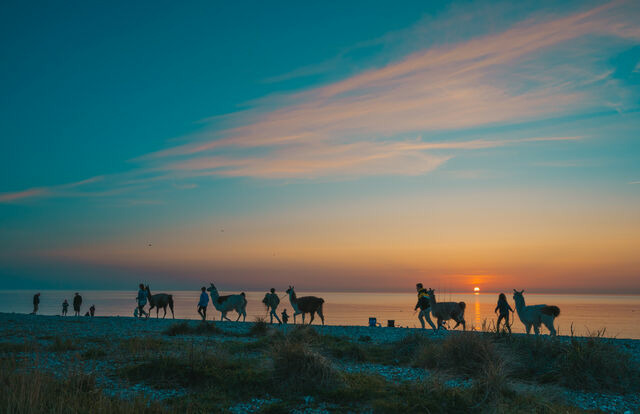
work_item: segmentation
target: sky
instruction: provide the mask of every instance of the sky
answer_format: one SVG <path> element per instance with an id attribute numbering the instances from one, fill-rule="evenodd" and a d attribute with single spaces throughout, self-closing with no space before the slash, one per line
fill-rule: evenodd
<path id="1" fill-rule="evenodd" d="M 640 3 L 632 1 L 504 2 L 297 2 L 3 1 L 0 10 L 0 287 L 7 289 L 134 289 L 140 281 L 168 289 L 196 289 L 211 281 L 224 290 L 255 290 L 292 285 L 303 291 L 413 291 L 416 282 L 447 291 L 508 291 L 513 288 L 536 292 L 640 293 Z"/>

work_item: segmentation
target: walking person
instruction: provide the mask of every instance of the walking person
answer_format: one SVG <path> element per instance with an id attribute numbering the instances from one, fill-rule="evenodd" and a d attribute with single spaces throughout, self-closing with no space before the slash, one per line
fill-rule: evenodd
<path id="1" fill-rule="evenodd" d="M 90 314 L 90 315 L 93 319 L 95 312 L 95 305 L 92 304 L 92 305 L 89 310 Z"/>
<path id="2" fill-rule="evenodd" d="M 144 309 L 145 304 L 146 306 L 147 300 L 147 292 L 146 292 L 144 284 L 141 283 L 139 286 L 139 289 L 138 293 L 137 298 L 136 297 L 138 308 L 137 306 L 138 313 L 138 317 L 142 317 L 145 314 L 148 319 L 149 315 Z"/>
<path id="3" fill-rule="evenodd" d="M 285 308 L 282 313 L 282 323 L 286 325 L 288 321 L 289 317 L 287 313 L 286 308 Z"/>
<path id="4" fill-rule="evenodd" d="M 40 300 L 40 293 L 36 293 L 33 297 L 33 310 L 32 314 L 34 314 L 35 315 L 38 311 Z"/>
<path id="5" fill-rule="evenodd" d="M 67 315 L 69 304 L 67 300 L 66 298 L 62 304 L 62 316 L 67 316 Z"/>
<path id="6" fill-rule="evenodd" d="M 76 292 L 73 301 L 73 306 L 75 314 L 75 316 L 79 316 L 80 314 L 81 307 L 82 303 L 82 297 L 78 294 L 80 293 Z"/>
<path id="7" fill-rule="evenodd" d="M 416 286 L 418 301 L 415 306 L 414 311 L 420 309 L 418 317 L 421 323 L 422 329 L 425 329 L 425 318 L 428 323 L 435 332 L 436 328 L 432 321 L 430 317 L 430 308 L 429 295 L 426 289 L 424 288 L 422 283 L 418 283 Z"/>
<path id="8" fill-rule="evenodd" d="M 267 307 L 269 309 L 270 323 L 273 323 L 274 316 L 280 325 L 282 322 L 278 316 L 276 310 L 280 302 L 279 298 L 275 292 L 275 288 L 271 288 L 269 293 L 265 294 L 263 302 Z"/>
<path id="9" fill-rule="evenodd" d="M 201 293 L 199 301 L 197 310 L 200 315 L 201 316 L 203 321 L 206 321 L 206 312 L 209 300 L 209 297 L 204 286 L 201 289 Z"/>
<path id="10" fill-rule="evenodd" d="M 501 293 L 498 300 L 496 308 L 494 309 L 494 313 L 499 311 L 499 314 L 496 326 L 496 331 L 499 332 L 500 330 L 500 322 L 504 319 L 507 330 L 511 333 L 511 330 L 509 320 L 509 311 L 514 312 L 508 303 L 505 294 Z"/>

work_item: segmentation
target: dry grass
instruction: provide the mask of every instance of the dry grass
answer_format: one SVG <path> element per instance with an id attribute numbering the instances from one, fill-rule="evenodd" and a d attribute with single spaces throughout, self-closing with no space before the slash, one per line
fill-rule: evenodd
<path id="1" fill-rule="evenodd" d="M 176 323 L 172 325 L 163 332 L 166 336 L 189 335 L 215 335 L 223 333 L 215 324 L 214 322 L 205 322 L 205 321 L 195 324 L 190 323 L 185 321 L 186 322 Z"/>
<path id="2" fill-rule="evenodd" d="M 274 375 L 277 381 L 290 390 L 294 392 L 310 392 L 315 390 L 335 388 L 343 382 L 342 374 L 333 367 L 332 363 L 326 358 L 318 353 L 313 351 L 304 343 L 285 340 L 275 343 L 271 351 L 271 356 L 273 360 Z"/>
<path id="3" fill-rule="evenodd" d="M 62 379 L 58 379 L 48 374 L 36 371 L 27 371 L 8 360 L 1 360 L 0 365 L 0 403 L 1 411 L 8 414 L 71 413 L 164 413 L 168 411 L 159 405 L 139 399 L 128 401 L 107 397 L 96 387 L 94 377 L 75 372 L 71 372 Z"/>

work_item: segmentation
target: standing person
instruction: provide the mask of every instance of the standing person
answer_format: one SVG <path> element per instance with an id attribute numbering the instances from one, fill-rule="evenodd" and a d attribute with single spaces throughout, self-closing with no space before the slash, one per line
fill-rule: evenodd
<path id="1" fill-rule="evenodd" d="M 267 307 L 269 309 L 270 323 L 273 323 L 274 316 L 280 325 L 282 322 L 278 316 L 276 310 L 280 302 L 279 298 L 275 292 L 275 288 L 271 288 L 269 293 L 265 294 L 263 302 Z"/>
<path id="2" fill-rule="evenodd" d="M 287 313 L 286 308 L 285 308 L 282 313 L 282 323 L 286 325 L 288 321 L 289 317 Z"/>
<path id="3" fill-rule="evenodd" d="M 38 311 L 40 300 L 40 293 L 38 293 L 33 296 L 33 310 L 32 314 L 36 314 Z"/>
<path id="4" fill-rule="evenodd" d="M 75 316 L 79 316 L 80 314 L 81 307 L 82 303 L 82 297 L 78 294 L 80 293 L 76 292 L 73 301 L 73 306 L 75 314 Z"/>
<path id="5" fill-rule="evenodd" d="M 201 293 L 198 305 L 198 309 L 197 310 L 201 317 L 202 317 L 203 321 L 206 321 L 206 312 L 209 300 L 209 296 L 206 292 L 206 288 L 202 286 L 201 291 Z"/>
<path id="6" fill-rule="evenodd" d="M 89 310 L 91 318 L 92 317 L 94 317 L 95 311 L 95 305 L 92 304 L 92 305 Z"/>
<path id="7" fill-rule="evenodd" d="M 69 304 L 67 300 L 66 298 L 62 304 L 62 316 L 66 316 L 68 311 Z"/>
<path id="8" fill-rule="evenodd" d="M 145 304 L 146 306 L 147 300 L 147 293 L 145 290 L 144 284 L 141 283 L 139 286 L 139 289 L 137 297 L 138 311 L 138 317 L 142 317 L 145 314 L 148 319 L 149 315 L 144 309 Z"/>
<path id="9" fill-rule="evenodd" d="M 505 294 L 501 293 L 498 300 L 496 308 L 494 309 L 494 313 L 499 311 L 499 314 L 496 326 L 496 331 L 499 332 L 500 324 L 503 318 L 507 329 L 511 334 L 511 332 L 509 321 L 509 311 L 513 312 L 513 310 L 508 303 Z"/>
<path id="10" fill-rule="evenodd" d="M 418 316 L 423 330 L 425 328 L 425 322 L 425 317 L 428 323 L 435 332 L 436 328 L 431 319 L 429 314 L 430 312 L 430 308 L 429 295 L 426 289 L 425 290 L 422 283 L 417 283 L 416 288 L 418 297 L 418 301 L 414 309 L 414 310 L 421 309 Z"/>

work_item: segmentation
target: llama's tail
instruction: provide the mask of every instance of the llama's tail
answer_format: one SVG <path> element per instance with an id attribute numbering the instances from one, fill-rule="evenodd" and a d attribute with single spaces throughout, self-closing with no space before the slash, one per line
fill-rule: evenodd
<path id="1" fill-rule="evenodd" d="M 541 309 L 541 313 L 547 315 L 549 315 L 555 317 L 559 316 L 560 312 L 560 311 L 559 307 L 555 306 L 546 306 Z"/>

